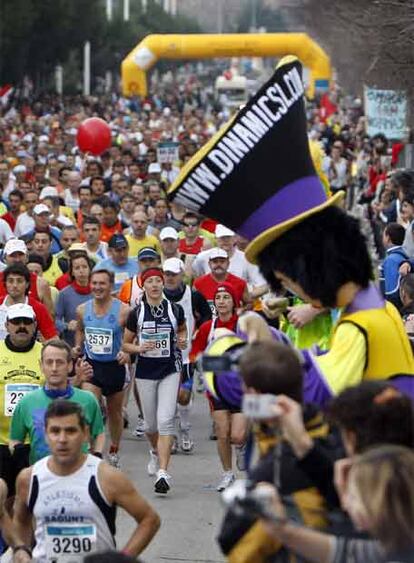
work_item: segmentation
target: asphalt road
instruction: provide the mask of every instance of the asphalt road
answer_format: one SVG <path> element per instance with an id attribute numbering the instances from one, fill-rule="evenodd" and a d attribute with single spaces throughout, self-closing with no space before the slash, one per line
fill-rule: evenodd
<path id="1" fill-rule="evenodd" d="M 153 478 L 147 476 L 148 446 L 145 440 L 134 437 L 130 431 L 135 427 L 136 409 L 132 398 L 129 404 L 129 412 L 132 427 L 124 431 L 121 453 L 122 470 L 126 472 L 146 499 L 153 505 L 160 515 L 162 522 L 159 532 L 141 557 L 145 563 L 181 562 L 202 563 L 220 563 L 225 561 L 225 557 L 221 554 L 215 539 L 223 514 L 219 493 L 214 489 L 222 476 L 215 442 L 208 439 L 211 425 L 207 403 L 202 395 L 197 394 L 194 401 L 192 419 L 192 434 L 196 444 L 193 454 L 177 454 L 172 457 L 169 471 L 173 478 L 172 490 L 165 496 L 156 495 L 153 491 Z M 117 521 L 117 544 L 121 549 L 134 526 L 133 520 L 120 510 Z"/>

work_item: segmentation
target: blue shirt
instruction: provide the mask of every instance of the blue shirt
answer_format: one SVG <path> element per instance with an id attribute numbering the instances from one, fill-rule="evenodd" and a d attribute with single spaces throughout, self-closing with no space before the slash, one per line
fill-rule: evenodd
<path id="1" fill-rule="evenodd" d="M 121 266 L 117 265 L 113 262 L 112 258 L 108 258 L 99 262 L 94 268 L 94 271 L 106 269 L 114 273 L 115 277 L 114 290 L 119 291 L 121 287 L 124 282 L 138 274 L 139 271 L 137 259 L 128 258 L 127 262 Z"/>
<path id="2" fill-rule="evenodd" d="M 61 245 L 60 244 L 61 230 L 56 227 L 51 226 L 53 227 L 50 227 L 50 231 L 52 235 L 51 254 L 55 254 L 59 253 L 62 249 Z M 25 234 L 32 236 L 34 236 L 34 235 L 37 231 L 34 229 Z"/>
<path id="3" fill-rule="evenodd" d="M 391 248 L 387 249 L 385 258 L 383 262 L 380 266 L 380 286 L 384 297 L 398 307 L 401 305 L 399 297 L 399 292 L 401 277 L 399 273 L 399 269 L 402 263 L 410 261 L 402 246 L 396 246 Z"/>

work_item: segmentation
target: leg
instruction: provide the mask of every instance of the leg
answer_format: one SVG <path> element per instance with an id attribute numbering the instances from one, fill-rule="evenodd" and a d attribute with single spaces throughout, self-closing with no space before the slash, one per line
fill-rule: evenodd
<path id="1" fill-rule="evenodd" d="M 213 420 L 214 420 L 217 438 L 217 449 L 224 472 L 231 471 L 232 469 L 232 455 L 230 439 L 230 433 L 231 423 L 229 410 L 215 410 L 213 413 Z"/>
<path id="2" fill-rule="evenodd" d="M 231 444 L 238 446 L 243 446 L 246 440 L 247 426 L 247 421 L 245 416 L 241 413 L 232 413 L 231 416 Z"/>
<path id="3" fill-rule="evenodd" d="M 85 390 L 92 392 L 96 397 L 97 398 L 99 403 L 101 404 L 102 398 L 102 389 L 99 387 L 89 382 L 83 382 L 82 385 L 82 389 Z"/>
<path id="4" fill-rule="evenodd" d="M 124 398 L 124 391 L 120 391 L 107 396 L 108 427 L 111 440 L 111 449 L 114 450 L 114 448 L 118 449 L 122 435 L 123 427 L 123 418 L 122 409 Z"/>
<path id="5" fill-rule="evenodd" d="M 157 417 L 157 393 L 158 381 L 152 380 L 140 379 L 136 379 L 137 389 L 139 393 L 145 421 L 146 425 L 146 435 L 152 450 L 155 454 L 157 451 L 158 434 Z"/>
<path id="6" fill-rule="evenodd" d="M 174 373 L 165 377 L 159 382 L 158 391 L 158 402 L 157 415 L 159 435 L 158 446 L 158 451 L 161 470 L 167 470 L 171 452 L 171 448 L 175 427 L 175 418 L 177 398 L 181 373 Z"/>

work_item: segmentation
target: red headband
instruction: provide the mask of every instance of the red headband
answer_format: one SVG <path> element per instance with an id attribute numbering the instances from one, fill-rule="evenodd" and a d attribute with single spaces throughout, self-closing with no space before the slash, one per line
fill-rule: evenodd
<path id="1" fill-rule="evenodd" d="M 150 277 L 156 276 L 161 278 L 164 282 L 164 275 L 163 271 L 159 268 L 149 268 L 143 271 L 141 275 L 141 280 L 142 286 L 146 280 Z"/>

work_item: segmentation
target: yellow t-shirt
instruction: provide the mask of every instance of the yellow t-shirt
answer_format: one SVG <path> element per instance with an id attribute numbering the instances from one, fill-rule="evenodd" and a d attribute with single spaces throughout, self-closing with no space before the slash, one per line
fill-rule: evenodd
<path id="1" fill-rule="evenodd" d="M 28 393 L 35 390 L 44 384 L 44 377 L 40 369 L 40 361 L 42 346 L 41 342 L 36 342 L 31 350 L 24 352 L 14 352 L 9 349 L 4 341 L 0 341 L 0 445 L 7 445 L 9 441 L 10 426 L 13 413 L 20 399 Z"/>
<path id="2" fill-rule="evenodd" d="M 161 248 L 159 240 L 155 236 L 151 235 L 147 235 L 142 239 L 139 240 L 129 234 L 130 235 L 125 235 L 129 245 L 129 257 L 133 258 L 137 258 L 138 252 L 146 247 L 150 247 L 157 251 L 161 256 Z"/>
<path id="3" fill-rule="evenodd" d="M 63 273 L 58 263 L 58 260 L 55 254 L 52 259 L 52 262 L 50 266 L 47 270 L 45 270 L 43 274 L 43 278 L 48 282 L 50 286 L 54 286 L 56 282 L 56 281 Z"/>

